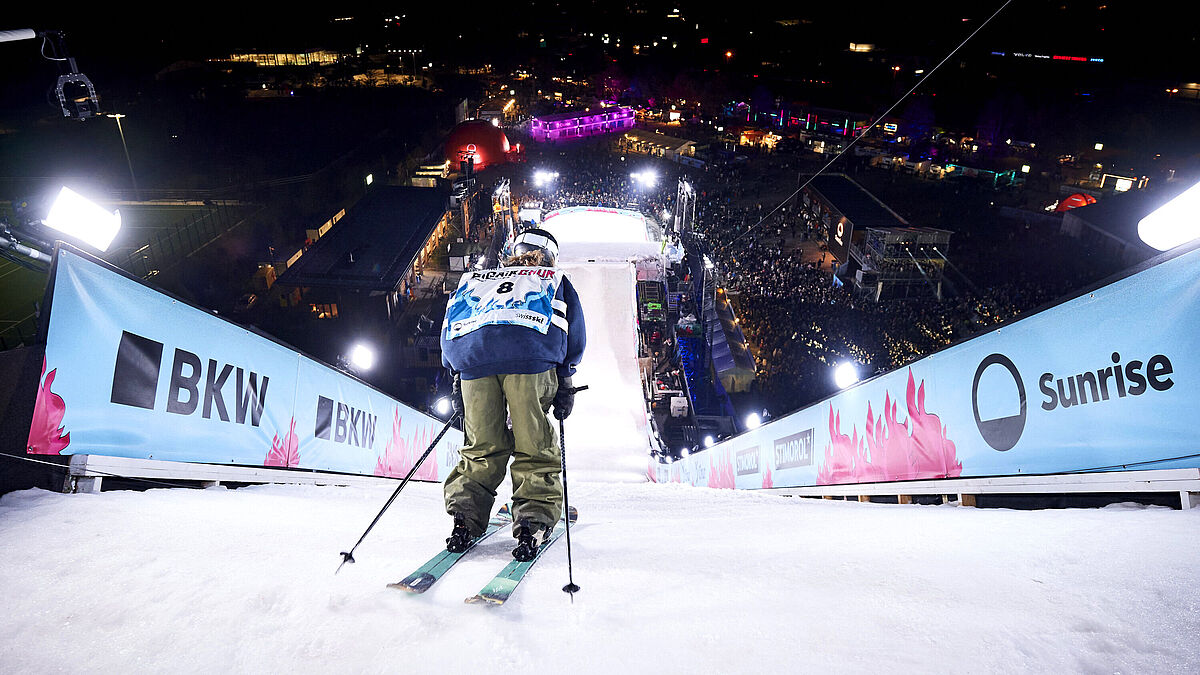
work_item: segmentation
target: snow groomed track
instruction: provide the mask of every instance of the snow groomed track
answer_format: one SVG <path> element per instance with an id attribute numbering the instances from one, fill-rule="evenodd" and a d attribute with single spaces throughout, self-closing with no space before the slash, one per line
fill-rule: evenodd
<path id="1" fill-rule="evenodd" d="M 662 244 L 652 240 L 644 218 L 633 211 L 588 207 L 574 207 L 550 213 L 541 226 L 554 234 L 560 245 L 560 263 L 579 293 L 587 322 L 588 344 L 574 384 L 588 385 L 590 389 L 578 395 L 574 414 L 565 422 L 569 479 L 606 482 L 640 482 L 646 480 L 650 445 L 649 430 L 637 357 L 638 342 L 636 318 L 636 273 L 633 258 L 658 255 Z"/>

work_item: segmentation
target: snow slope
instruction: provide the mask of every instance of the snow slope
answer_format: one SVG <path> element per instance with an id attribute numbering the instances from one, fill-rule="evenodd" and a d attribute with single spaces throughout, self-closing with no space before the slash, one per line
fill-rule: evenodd
<path id="1" fill-rule="evenodd" d="M 574 412 L 565 422 L 568 480 L 639 482 L 647 480 L 649 453 L 648 428 L 637 357 L 634 268 L 629 263 L 593 263 L 563 266 L 578 291 L 586 320 L 588 340 L 583 359 L 573 380 L 576 386 L 588 384 L 589 390 L 577 394 Z"/>
<path id="2" fill-rule="evenodd" d="M 358 563 L 333 572 L 395 488 L 388 484 L 372 487 L 265 486 L 67 495 L 31 490 L 0 496 L 0 672 L 260 673 L 535 672 L 608 673 L 914 672 L 1171 673 L 1200 671 L 1200 512 L 1134 507 L 1032 512 L 788 499 L 762 493 L 643 483 L 647 449 L 633 339 L 632 270 L 627 262 L 567 265 L 586 307 L 590 343 L 576 382 L 589 385 L 566 424 L 571 502 L 582 514 L 572 536 L 576 582 L 583 588 L 573 603 L 560 589 L 567 580 L 565 540 L 549 552 L 505 606 L 497 608 L 462 604 L 510 559 L 511 538 L 500 534 L 482 545 L 423 597 L 385 588 L 433 555 L 450 529 L 438 484 L 411 483 L 356 552 Z"/>
<path id="3" fill-rule="evenodd" d="M 785 499 L 764 494 L 667 485 L 574 482 L 570 493 L 582 516 L 572 534 L 576 582 L 582 587 L 573 605 L 560 588 L 567 580 L 565 547 L 561 541 L 535 568 L 508 605 L 496 608 L 461 603 L 509 559 L 510 537 L 497 535 L 422 597 L 386 588 L 429 556 L 449 530 L 437 485 L 411 484 L 355 554 L 359 562 L 334 575 L 340 552 L 353 544 L 390 493 L 390 488 L 275 486 L 66 495 L 33 490 L 0 497 L 0 587 L 5 589 L 0 625 L 0 672 L 368 673 L 429 672 L 902 672 L 1180 673 L 1200 670 L 1200 511 L 1121 507 L 1034 512 Z"/>
<path id="4" fill-rule="evenodd" d="M 541 225 L 553 233 L 560 246 L 560 267 L 565 270 L 580 296 L 587 324 L 588 344 L 573 383 L 590 387 L 577 395 L 575 411 L 566 422 L 568 480 L 635 482 L 646 481 L 649 450 L 648 425 L 637 358 L 636 271 L 628 259 L 658 253 L 661 244 L 652 241 L 643 218 L 626 211 L 573 207 L 553 213 Z"/>

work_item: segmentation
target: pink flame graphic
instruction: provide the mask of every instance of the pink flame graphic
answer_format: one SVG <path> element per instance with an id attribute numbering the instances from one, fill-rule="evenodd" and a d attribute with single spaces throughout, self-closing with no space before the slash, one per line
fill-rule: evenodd
<path id="1" fill-rule="evenodd" d="M 771 471 L 769 466 L 763 474 L 762 488 L 766 489 L 773 487 L 773 480 Z"/>
<path id="2" fill-rule="evenodd" d="M 402 478 L 412 469 L 413 464 L 417 461 L 432 442 L 434 435 L 432 428 L 427 424 L 424 429 L 416 429 L 407 439 L 403 437 L 401 429 L 402 421 L 397 407 L 394 411 L 392 435 L 383 452 L 377 459 L 377 464 L 374 471 L 374 475 Z M 436 456 L 425 460 L 412 478 L 419 480 L 437 481 L 438 464 Z"/>
<path id="3" fill-rule="evenodd" d="M 51 390 L 58 369 L 46 373 L 46 361 L 44 357 L 42 372 L 43 381 L 39 386 L 27 444 L 27 452 L 33 454 L 59 454 L 70 444 L 70 433 L 63 434 L 62 422 L 65 414 L 65 401 Z"/>
<path id="4" fill-rule="evenodd" d="M 289 430 L 281 441 L 277 433 L 273 438 L 272 446 L 263 463 L 264 466 L 274 466 L 290 468 L 299 466 L 300 461 L 298 449 L 298 438 L 295 432 L 296 421 L 292 417 Z"/>
<path id="5" fill-rule="evenodd" d="M 730 452 L 727 450 L 714 457 L 710 464 L 709 478 L 707 486 L 713 488 L 722 488 L 731 489 L 735 488 L 735 481 L 733 465 L 730 456 Z M 712 461 L 716 462 L 715 466 Z"/>
<path id="6" fill-rule="evenodd" d="M 864 435 L 860 440 L 854 427 L 850 438 L 840 432 L 840 416 L 830 405 L 829 424 L 831 443 L 825 449 L 825 462 L 818 474 L 818 484 L 829 484 L 953 477 L 961 476 L 962 464 L 957 459 L 955 445 L 947 437 L 938 417 L 927 412 L 924 406 L 925 391 L 924 380 L 918 389 L 910 368 L 906 392 L 907 422 L 897 420 L 897 404 L 886 392 L 882 416 L 876 417 L 869 402 Z"/>

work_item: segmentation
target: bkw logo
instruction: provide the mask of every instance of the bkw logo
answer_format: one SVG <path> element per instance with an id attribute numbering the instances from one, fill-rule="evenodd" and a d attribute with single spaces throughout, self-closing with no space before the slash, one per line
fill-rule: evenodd
<path id="1" fill-rule="evenodd" d="M 219 421 L 259 426 L 266 400 L 269 378 L 235 365 L 202 358 L 193 352 L 176 348 L 172 357 L 164 412 L 181 415 L 194 415 L 198 410 L 204 419 L 213 419 L 214 414 Z M 112 403 L 152 410 L 157 409 L 157 392 L 160 379 L 164 344 L 123 330 L 114 368 L 110 399 Z M 226 398 L 233 393 L 229 406 Z"/>

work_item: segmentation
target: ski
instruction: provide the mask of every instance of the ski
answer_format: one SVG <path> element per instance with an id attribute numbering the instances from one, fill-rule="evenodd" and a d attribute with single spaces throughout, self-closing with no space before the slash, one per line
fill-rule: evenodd
<path id="1" fill-rule="evenodd" d="M 512 522 L 510 507 L 505 503 L 490 520 L 488 526 L 482 535 L 475 539 L 465 551 L 457 553 L 443 550 L 401 581 L 389 584 L 388 587 L 404 590 L 413 593 L 422 593 L 427 590 L 437 581 L 457 562 L 480 542 L 492 535 Z"/>
<path id="2" fill-rule="evenodd" d="M 487 603 L 493 605 L 500 605 L 507 601 L 526 574 L 548 548 L 565 533 L 567 524 L 565 520 L 560 520 L 552 531 L 549 537 L 542 543 L 533 559 L 526 562 L 514 560 L 510 563 L 475 595 L 464 599 L 467 604 Z M 569 511 L 569 518 L 571 523 L 576 522 L 578 517 L 577 510 L 572 506 Z"/>

